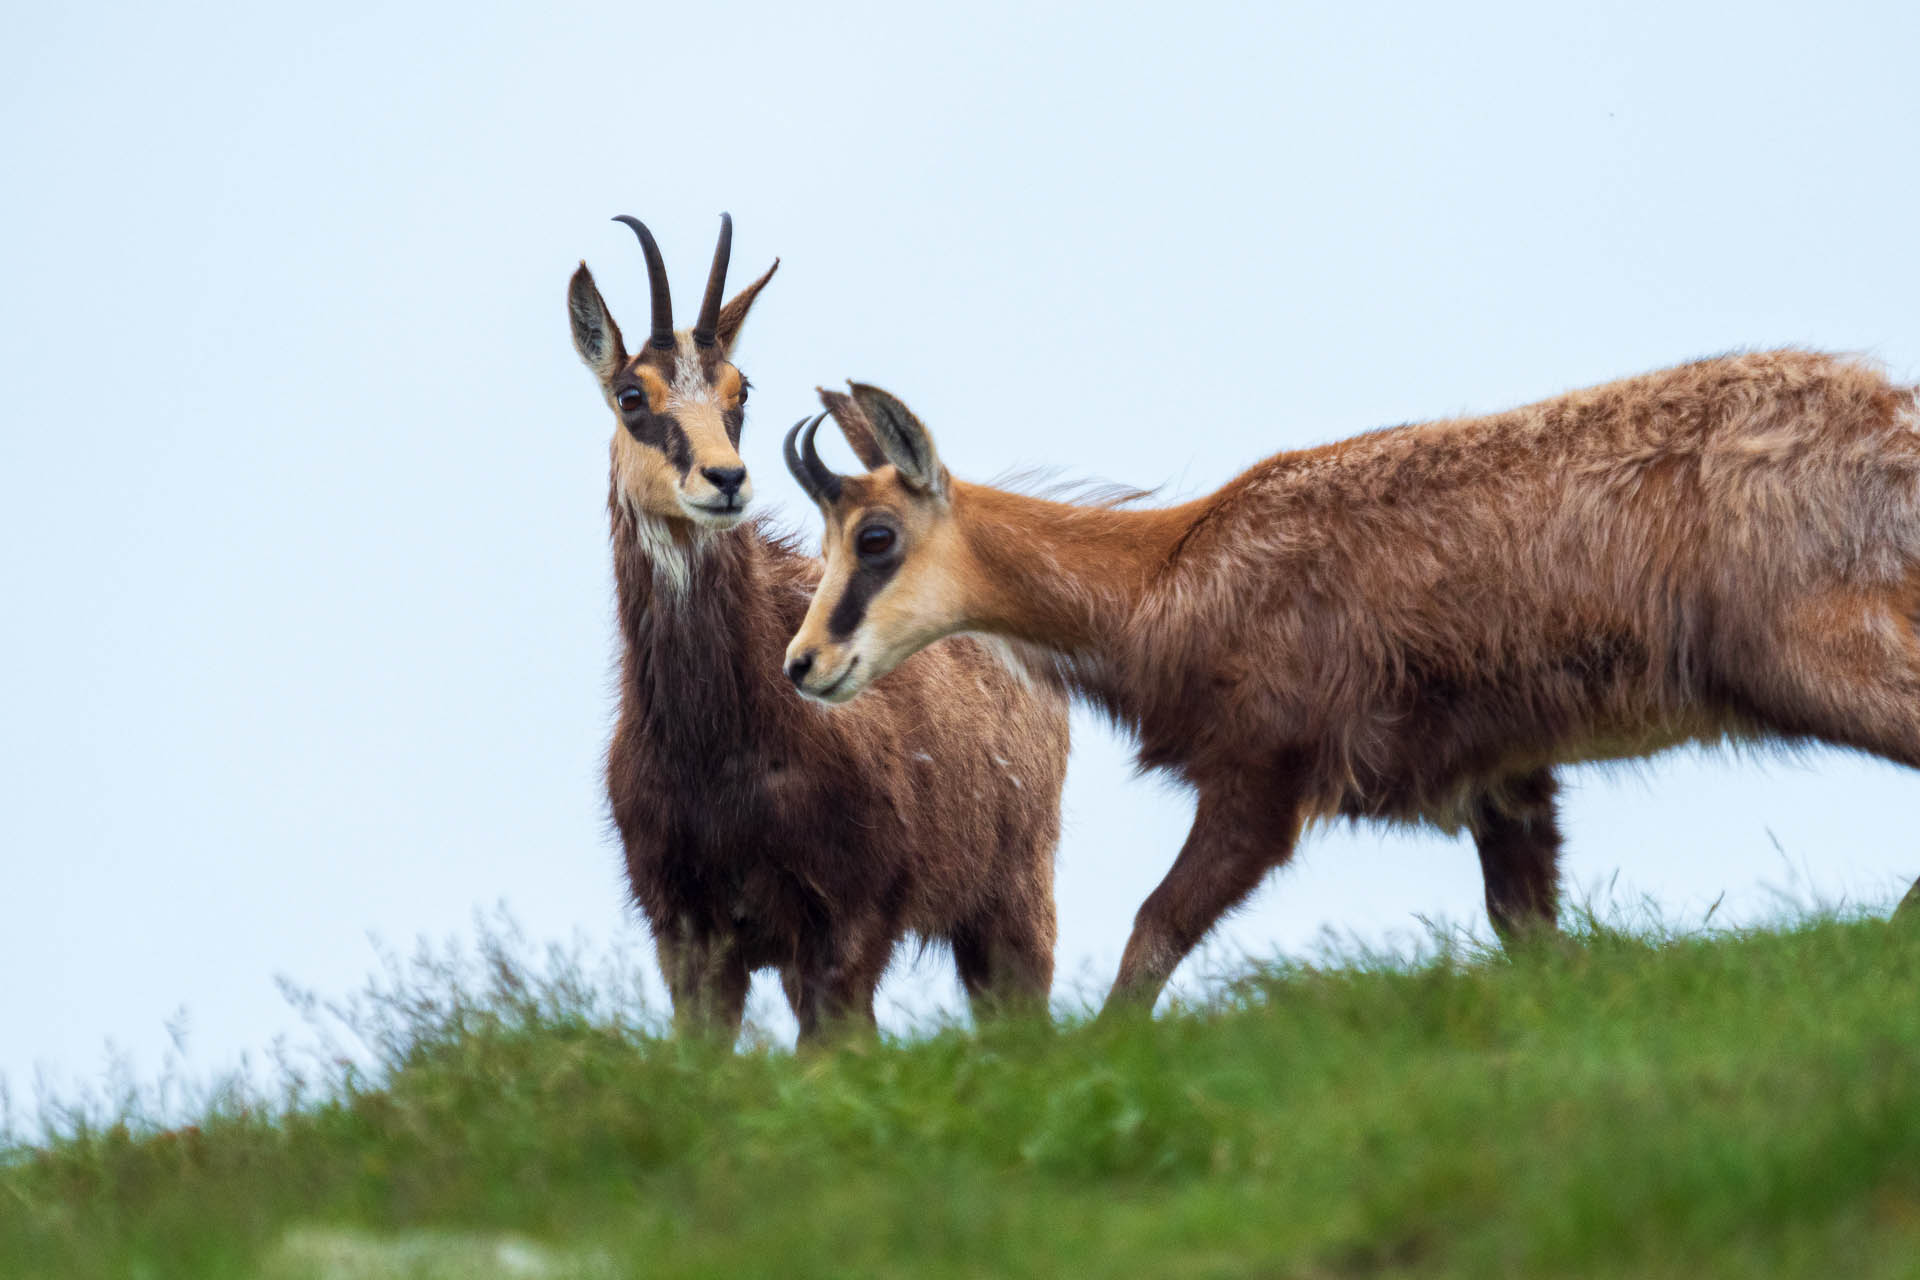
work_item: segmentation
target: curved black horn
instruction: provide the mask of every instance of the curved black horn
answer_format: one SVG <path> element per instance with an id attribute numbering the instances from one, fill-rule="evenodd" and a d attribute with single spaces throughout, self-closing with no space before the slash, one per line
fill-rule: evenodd
<path id="1" fill-rule="evenodd" d="M 797 438 L 810 420 L 803 416 L 787 433 L 783 442 L 783 454 L 787 469 L 809 498 L 817 500 L 820 496 L 813 477 L 806 468 L 796 448 Z"/>
<path id="2" fill-rule="evenodd" d="M 835 502 L 841 497 L 841 477 L 825 466 L 815 448 L 815 433 L 827 415 L 823 413 L 810 419 L 804 418 L 795 424 L 785 438 L 783 449 L 788 470 L 807 494 L 817 502 Z"/>
<path id="3" fill-rule="evenodd" d="M 650 346 L 669 351 L 674 347 L 671 299 L 665 266 L 657 245 L 645 225 L 630 215 L 617 215 L 613 220 L 627 224 L 633 229 L 640 242 L 647 265 L 651 291 L 652 307 Z"/>
<path id="4" fill-rule="evenodd" d="M 730 256 L 732 225 L 730 214 L 723 212 L 721 216 L 722 224 L 701 308 L 691 334 L 694 343 L 701 348 L 712 347 L 715 343 Z"/>

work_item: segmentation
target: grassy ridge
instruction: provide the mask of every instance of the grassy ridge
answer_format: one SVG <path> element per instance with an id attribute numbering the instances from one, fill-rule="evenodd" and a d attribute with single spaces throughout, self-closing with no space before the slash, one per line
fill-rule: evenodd
<path id="1" fill-rule="evenodd" d="M 0 1274 L 10 1276 L 591 1275 L 1345 1275 L 1896 1276 L 1920 1270 L 1920 933 L 1870 921 L 1816 920 L 1775 932 L 1649 940 L 1591 928 L 1574 944 L 1513 963 L 1445 953 L 1417 966 L 1287 967 L 1250 974 L 1209 1004 L 1158 1019 L 942 1031 L 903 1045 L 858 1044 L 830 1054 L 730 1053 L 654 1036 L 643 1014 L 565 965 L 537 972 L 495 948 L 478 980 L 436 960 L 394 969 L 343 1013 L 380 1058 L 370 1078 L 343 1069 L 273 1102 L 237 1093 L 209 1104 L 197 1127 L 160 1133 L 98 1122 L 15 1146 L 0 1171 Z"/>

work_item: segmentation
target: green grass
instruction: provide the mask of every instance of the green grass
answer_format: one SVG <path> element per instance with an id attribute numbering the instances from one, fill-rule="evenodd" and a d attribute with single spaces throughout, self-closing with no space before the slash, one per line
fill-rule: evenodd
<path id="1" fill-rule="evenodd" d="M 1769 931 L 1688 937 L 1587 927 L 1573 943 L 1511 962 L 1445 946 L 1423 961 L 1293 965 L 1248 973 L 1204 1005 L 1153 1019 L 935 1030 L 904 1043 L 857 1043 L 829 1053 L 739 1052 L 662 1038 L 619 976 L 587 978 L 566 956 L 531 963 L 496 937 L 477 966 L 442 954 L 396 964 L 337 1013 L 374 1055 L 364 1069 L 329 1063 L 285 1073 L 275 1095 L 236 1085 L 201 1100 L 195 1125 L 157 1131 L 138 1092 L 54 1116 L 0 1157 L 0 1276 L 17 1277 L 510 1275 L 1315 1276 L 1899 1276 L 1920 1274 L 1920 931 L 1871 920 L 1815 919 Z"/>

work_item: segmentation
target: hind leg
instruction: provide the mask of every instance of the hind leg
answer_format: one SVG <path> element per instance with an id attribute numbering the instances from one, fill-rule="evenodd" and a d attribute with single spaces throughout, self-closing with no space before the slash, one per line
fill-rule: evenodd
<path id="1" fill-rule="evenodd" d="M 1508 949 L 1527 935 L 1553 931 L 1557 926 L 1559 833 L 1555 803 L 1557 785 L 1550 770 L 1542 769 L 1510 777 L 1476 798 L 1471 825 L 1483 872 L 1487 910 L 1494 929 Z"/>

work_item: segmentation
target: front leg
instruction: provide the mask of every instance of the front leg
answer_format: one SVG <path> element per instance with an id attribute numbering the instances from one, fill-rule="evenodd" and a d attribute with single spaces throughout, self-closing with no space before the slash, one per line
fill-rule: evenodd
<path id="1" fill-rule="evenodd" d="M 1496 932 L 1509 951 L 1529 935 L 1549 934 L 1555 931 L 1559 885 L 1558 856 L 1561 842 L 1555 807 L 1557 787 L 1550 770 L 1542 769 L 1510 777 L 1475 800 L 1471 826 L 1482 867 L 1488 915 Z"/>
<path id="2" fill-rule="evenodd" d="M 672 930 L 655 929 L 656 952 L 672 998 L 675 1028 L 679 1033 L 710 1037 L 732 1044 L 742 1024 L 750 974 L 733 937 L 695 932 L 689 923 Z"/>
<path id="3" fill-rule="evenodd" d="M 873 998 L 889 961 L 896 932 L 878 921 L 868 921 L 860 927 L 831 931 L 801 957 L 785 986 L 799 1026 L 799 1047 L 823 1045 L 849 1033 L 871 1033 L 876 1027 Z"/>
<path id="4" fill-rule="evenodd" d="M 1290 780 L 1259 780 L 1201 788 L 1194 824 L 1171 870 L 1140 908 L 1104 1013 L 1127 1007 L 1150 1008 L 1180 962 L 1224 914 L 1248 897 L 1268 872 L 1288 860 L 1296 844 L 1302 821 L 1298 789 Z"/>

